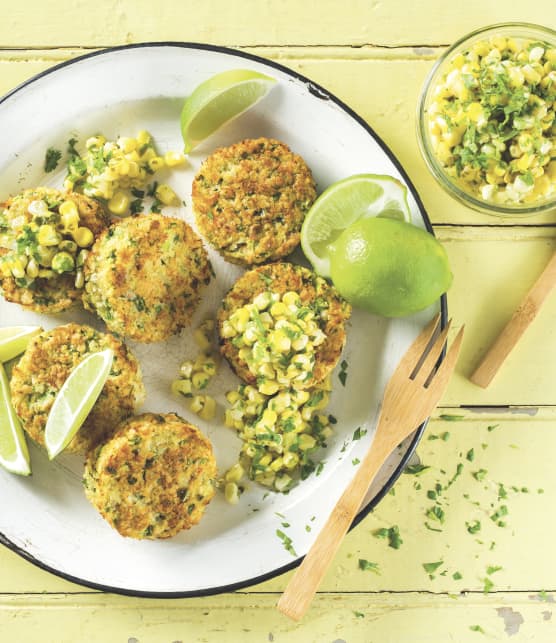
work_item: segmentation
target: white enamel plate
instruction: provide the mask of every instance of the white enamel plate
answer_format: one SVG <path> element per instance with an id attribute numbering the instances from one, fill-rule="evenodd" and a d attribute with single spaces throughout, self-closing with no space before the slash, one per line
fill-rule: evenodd
<path id="1" fill-rule="evenodd" d="M 219 492 L 199 525 L 167 541 L 136 541 L 122 537 L 107 524 L 85 498 L 81 483 L 83 461 L 77 456 L 63 455 L 52 464 L 41 450 L 31 446 L 33 475 L 27 480 L 0 470 L 0 541 L 33 563 L 80 584 L 116 592 L 153 596 L 183 596 L 209 594 L 253 584 L 289 569 L 305 554 L 355 469 L 357 459 L 370 446 L 379 403 L 385 383 L 407 346 L 439 308 L 446 318 L 445 299 L 418 315 L 393 322 L 357 311 L 350 322 L 344 357 L 348 365 L 345 387 L 334 372 L 331 412 L 337 419 L 334 436 L 320 456 L 324 464 L 318 476 L 313 474 L 287 495 L 275 494 L 252 484 L 236 506 L 228 505 Z M 189 165 L 165 177 L 184 201 L 186 206 L 165 211 L 193 223 L 190 192 L 193 177 L 203 159 L 216 148 L 249 137 L 269 136 L 283 141 L 303 157 L 315 175 L 319 192 L 335 181 L 356 173 L 390 174 L 407 183 L 413 222 L 430 230 L 430 224 L 415 191 L 396 159 L 368 126 L 340 101 L 307 79 L 283 67 L 243 53 L 197 44 L 157 43 L 101 51 L 58 66 L 34 78 L 0 100 L 0 201 L 25 188 L 46 185 L 60 188 L 64 175 L 63 167 L 48 175 L 43 171 L 45 152 L 49 146 L 64 150 L 71 136 L 81 141 L 100 131 L 111 140 L 119 135 L 135 136 L 141 128 L 150 131 L 160 152 L 182 147 L 178 118 L 185 95 L 211 75 L 232 68 L 250 68 L 272 76 L 279 81 L 265 99 L 203 143 L 191 156 Z M 241 441 L 221 421 L 204 423 L 190 413 L 183 400 L 171 396 L 170 383 L 177 375 L 180 362 L 198 353 L 187 329 L 179 337 L 154 345 L 129 344 L 141 362 L 148 396 L 142 411 L 176 412 L 199 426 L 213 442 L 219 470 L 223 472 L 236 461 Z M 49 317 L 28 312 L 0 298 L 0 326 L 40 325 L 47 329 L 71 320 L 104 329 L 101 322 L 82 310 Z M 379 501 L 402 470 L 422 432 L 422 427 L 388 460 L 369 493 L 358 521 Z M 216 274 L 192 325 L 216 310 L 223 295 L 242 271 L 209 252 Z M 224 363 L 211 389 L 219 403 L 221 419 L 225 405 L 224 394 L 239 383 Z M 361 426 L 362 439 L 354 440 L 354 433 Z M 292 543 L 287 549 L 281 532 Z"/>

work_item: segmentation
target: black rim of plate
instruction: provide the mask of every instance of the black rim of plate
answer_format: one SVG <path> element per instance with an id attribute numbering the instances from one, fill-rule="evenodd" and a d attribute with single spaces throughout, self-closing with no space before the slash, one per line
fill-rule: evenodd
<path id="1" fill-rule="evenodd" d="M 203 50 L 229 55 L 259 63 L 278 70 L 305 83 L 309 92 L 318 99 L 331 101 L 337 105 L 366 131 L 378 144 L 400 173 L 417 204 L 427 231 L 434 235 L 432 226 L 423 204 L 411 180 L 393 153 L 367 122 L 342 101 L 318 84 L 288 67 L 256 55 L 222 46 L 191 42 L 162 41 L 139 43 L 112 47 L 88 53 L 57 64 L 23 82 L 6 94 L 0 100 L 0 105 L 24 88 L 36 81 L 61 69 L 86 59 L 128 49 L 171 47 L 184 49 Z M 207 596 L 233 591 L 261 583 L 284 573 L 298 566 L 305 556 L 302 556 L 285 565 L 264 574 L 234 583 L 210 588 L 177 592 L 168 592 L 133 590 L 88 581 L 56 569 L 36 558 L 12 542 L 0 531 L 0 543 L 38 567 L 71 582 L 90 588 L 107 592 L 138 597 L 155 598 L 183 598 Z M 350 527 L 352 529 L 368 515 L 391 489 L 412 456 L 429 420 L 426 420 L 414 433 L 410 443 L 399 463 L 382 488 L 358 514 Z M 447 322 L 447 299 L 445 294 L 440 297 L 441 325 L 443 329 Z"/>

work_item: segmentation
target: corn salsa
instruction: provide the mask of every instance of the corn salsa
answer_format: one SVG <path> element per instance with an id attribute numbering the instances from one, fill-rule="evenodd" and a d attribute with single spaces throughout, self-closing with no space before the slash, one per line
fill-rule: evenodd
<path id="1" fill-rule="evenodd" d="M 440 81 L 434 90 L 427 112 L 427 124 L 432 150 L 448 176 L 461 188 L 475 197 L 496 204 L 524 204 L 544 201 L 556 193 L 556 48 L 540 41 L 498 36 L 476 42 L 450 59 Z"/>

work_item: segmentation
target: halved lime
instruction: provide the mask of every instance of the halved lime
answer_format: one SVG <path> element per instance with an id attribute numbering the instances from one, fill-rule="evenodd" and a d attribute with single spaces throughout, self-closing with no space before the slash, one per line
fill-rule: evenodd
<path id="1" fill-rule="evenodd" d="M 45 444 L 50 460 L 59 454 L 70 442 L 84 422 L 100 394 L 110 372 L 114 355 L 112 350 L 108 349 L 103 351 L 91 354 L 81 361 L 68 377 L 57 394 L 49 414 L 45 430 Z"/>
<path id="2" fill-rule="evenodd" d="M 301 242 L 304 253 L 318 274 L 325 277 L 330 277 L 330 264 L 329 253 L 334 250 L 329 246 L 349 226 L 361 219 L 378 216 L 410 221 L 410 215 L 407 199 L 407 188 L 398 180 L 387 175 L 358 174 L 339 181 L 331 185 L 318 197 L 305 218 L 301 233 Z"/>
<path id="3" fill-rule="evenodd" d="M 20 326 L 16 327 L 10 327 L 0 328 L 0 362 L 3 363 L 24 352 L 31 338 L 42 331 L 42 327 L 32 326 Z"/>
<path id="4" fill-rule="evenodd" d="M 25 438 L 21 425 L 11 403 L 8 379 L 5 370 L 0 363 L 0 465 L 9 471 L 21 475 L 29 475 L 31 472 L 29 455 Z"/>
<path id="5" fill-rule="evenodd" d="M 185 145 L 184 152 L 188 153 L 209 136 L 232 119 L 238 116 L 264 98 L 276 82 L 273 78 L 252 70 L 234 69 L 214 75 L 196 87 L 192 93 L 186 100 L 181 113 L 181 130 Z"/>

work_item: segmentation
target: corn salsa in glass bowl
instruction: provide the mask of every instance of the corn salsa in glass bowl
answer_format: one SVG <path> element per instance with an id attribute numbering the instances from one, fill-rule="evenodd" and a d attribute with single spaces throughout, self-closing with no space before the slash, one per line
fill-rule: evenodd
<path id="1" fill-rule="evenodd" d="M 504 23 L 480 29 L 464 37 L 451 46 L 435 64 L 426 81 L 418 105 L 417 130 L 420 147 L 428 167 L 444 189 L 465 204 L 477 210 L 491 214 L 529 215 L 556 208 L 556 32 L 544 27 L 523 23 Z"/>

